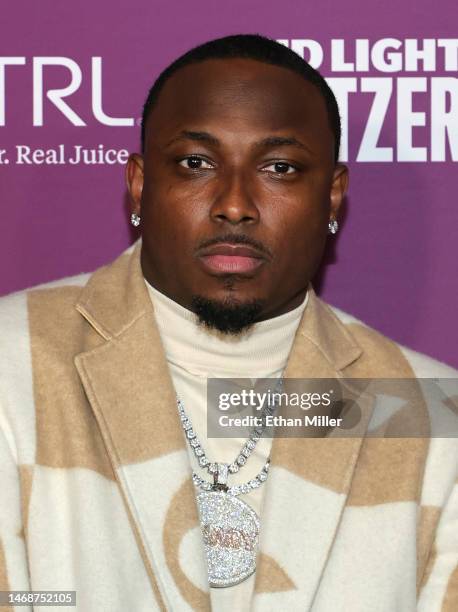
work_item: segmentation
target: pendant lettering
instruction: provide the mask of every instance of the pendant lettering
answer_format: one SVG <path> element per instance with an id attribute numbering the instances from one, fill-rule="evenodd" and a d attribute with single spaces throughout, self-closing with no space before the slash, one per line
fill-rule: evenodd
<path id="1" fill-rule="evenodd" d="M 247 504 L 234 496 L 218 491 L 200 492 L 197 496 L 197 500 L 208 567 L 209 583 L 211 587 L 224 587 L 236 585 L 252 575 L 256 568 L 256 558 L 259 542 L 259 519 L 253 509 Z"/>

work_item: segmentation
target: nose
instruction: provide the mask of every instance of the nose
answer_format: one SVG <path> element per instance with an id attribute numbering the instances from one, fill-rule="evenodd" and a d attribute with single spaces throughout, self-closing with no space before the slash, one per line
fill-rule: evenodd
<path id="1" fill-rule="evenodd" d="M 248 178 L 241 172 L 235 170 L 230 172 L 222 179 L 220 189 L 210 209 L 210 216 L 212 220 L 218 223 L 222 223 L 227 222 L 231 224 L 256 224 L 259 220 L 259 211 L 251 195 Z"/>

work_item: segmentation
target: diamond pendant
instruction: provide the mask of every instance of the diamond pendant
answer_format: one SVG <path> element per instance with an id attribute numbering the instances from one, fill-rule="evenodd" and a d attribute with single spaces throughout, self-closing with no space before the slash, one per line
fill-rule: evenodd
<path id="1" fill-rule="evenodd" d="M 226 587 L 238 584 L 253 574 L 256 568 L 256 556 L 258 548 L 260 523 L 256 512 L 247 504 L 234 496 L 222 491 L 200 492 L 197 496 L 197 501 L 208 567 L 209 586 L 214 587 Z"/>

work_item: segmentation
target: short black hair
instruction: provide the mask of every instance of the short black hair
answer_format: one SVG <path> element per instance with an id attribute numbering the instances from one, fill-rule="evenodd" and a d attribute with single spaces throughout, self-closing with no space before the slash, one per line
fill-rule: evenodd
<path id="1" fill-rule="evenodd" d="M 321 74 L 296 53 L 284 45 L 272 39 L 256 34 L 238 34 L 212 40 L 193 48 L 181 56 L 163 70 L 150 89 L 143 108 L 141 135 L 142 150 L 144 153 L 146 121 L 152 109 L 156 103 L 160 92 L 168 79 L 181 68 L 191 64 L 211 59 L 218 59 L 241 58 L 250 59 L 292 70 L 317 87 L 324 99 L 326 106 L 331 129 L 334 135 L 335 147 L 335 161 L 338 161 L 341 135 L 341 125 L 339 111 L 336 99 L 332 91 Z"/>

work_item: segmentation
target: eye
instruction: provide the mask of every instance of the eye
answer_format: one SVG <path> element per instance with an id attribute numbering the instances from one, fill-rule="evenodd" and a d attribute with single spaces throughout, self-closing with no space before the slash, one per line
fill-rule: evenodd
<path id="1" fill-rule="evenodd" d="M 263 171 L 272 172 L 276 174 L 292 174 L 296 172 L 297 168 L 291 164 L 286 162 L 279 161 L 274 163 L 270 164 L 262 169 Z"/>
<path id="2" fill-rule="evenodd" d="M 190 169 L 206 169 L 213 168 L 212 164 L 203 158 L 195 155 L 188 156 L 183 158 L 178 162 L 180 166 Z"/>

